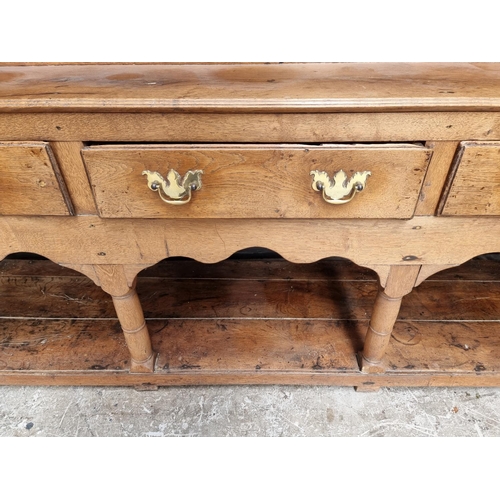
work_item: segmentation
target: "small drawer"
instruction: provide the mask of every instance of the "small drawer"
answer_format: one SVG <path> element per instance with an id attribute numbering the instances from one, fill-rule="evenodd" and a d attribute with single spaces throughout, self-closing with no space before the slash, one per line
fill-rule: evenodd
<path id="1" fill-rule="evenodd" d="M 411 218 L 414 212 L 421 185 L 432 151 L 419 145 L 204 145 L 104 145 L 84 148 L 82 152 L 100 215 L 107 218 L 375 218 Z M 150 189 L 144 171 L 159 172 L 164 178 L 171 169 L 183 177 L 187 171 L 201 170 L 201 189 L 194 191 L 188 204 L 172 205 L 160 199 L 159 193 Z M 330 204 L 323 199 L 323 192 L 313 190 L 313 171 L 324 171 L 331 177 L 340 170 L 344 171 L 348 179 L 357 172 L 369 171 L 371 175 L 367 179 L 365 188 L 347 203 L 341 204 Z"/>
<path id="2" fill-rule="evenodd" d="M 452 172 L 452 181 L 442 211 L 442 215 L 453 215 L 474 216 L 478 215 L 493 216 L 500 216 L 500 142 L 486 142 L 468 141 L 460 144 Z"/>
<path id="3" fill-rule="evenodd" d="M 22 142 L 0 142 L 0 215 L 70 215 L 72 211 L 70 202 L 59 170 L 47 143 L 39 142 L 32 143 Z"/>

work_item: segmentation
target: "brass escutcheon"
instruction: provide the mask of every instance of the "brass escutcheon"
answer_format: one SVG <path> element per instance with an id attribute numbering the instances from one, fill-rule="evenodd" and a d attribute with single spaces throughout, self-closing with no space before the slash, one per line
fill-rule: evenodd
<path id="1" fill-rule="evenodd" d="M 141 175 L 147 175 L 147 183 L 149 188 L 153 191 L 157 191 L 161 199 L 166 203 L 176 205 L 181 205 L 190 202 L 193 191 L 201 189 L 202 185 L 201 178 L 202 170 L 187 171 L 183 177 L 175 170 L 171 169 L 167 174 L 166 179 L 156 171 L 144 170 Z"/>
<path id="2" fill-rule="evenodd" d="M 312 188 L 316 191 L 321 191 L 323 198 L 327 203 L 334 204 L 345 204 L 352 200 L 357 193 L 365 189 L 367 178 L 371 175 L 371 171 L 355 172 L 349 180 L 343 170 L 336 172 L 331 179 L 325 171 L 314 170 L 309 173 L 313 176 Z"/>

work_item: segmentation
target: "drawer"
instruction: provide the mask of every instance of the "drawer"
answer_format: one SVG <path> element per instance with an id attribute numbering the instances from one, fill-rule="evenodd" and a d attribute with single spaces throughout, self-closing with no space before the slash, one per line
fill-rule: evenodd
<path id="1" fill-rule="evenodd" d="M 461 142 L 452 173 L 452 182 L 441 215 L 490 215 L 495 216 L 500 215 L 500 142 L 470 142 Z"/>
<path id="2" fill-rule="evenodd" d="M 0 215 L 68 215 L 72 212 L 70 202 L 58 168 L 47 143 L 39 142 L 32 143 L 22 142 L 0 142 Z"/>
<path id="3" fill-rule="evenodd" d="M 419 145 L 176 145 L 106 145 L 86 147 L 82 152 L 100 215 L 104 217 L 137 218 L 409 218 L 413 215 L 421 185 L 432 151 Z M 164 178 L 171 168 L 182 176 L 189 170 L 202 170 L 202 187 L 193 193 L 190 202 L 182 205 L 171 205 L 161 200 L 159 193 L 149 189 L 144 171 L 158 171 Z M 335 172 L 343 170 L 349 179 L 356 172 L 371 171 L 364 190 L 356 194 L 350 202 L 342 204 L 329 204 L 323 198 L 323 192 L 314 190 L 311 171 L 326 171 L 332 177 Z"/>

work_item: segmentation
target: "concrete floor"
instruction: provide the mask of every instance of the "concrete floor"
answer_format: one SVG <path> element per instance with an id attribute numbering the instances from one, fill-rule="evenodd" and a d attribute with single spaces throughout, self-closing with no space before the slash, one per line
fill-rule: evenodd
<path id="1" fill-rule="evenodd" d="M 376 393 L 358 393 L 351 388 L 284 386 L 221 386 L 216 387 L 187 387 L 161 388 L 157 391 L 144 392 L 129 388 L 61 387 L 0 387 L 0 436 L 140 436 L 151 437 L 174 436 L 500 436 L 500 388 L 385 388 Z"/>

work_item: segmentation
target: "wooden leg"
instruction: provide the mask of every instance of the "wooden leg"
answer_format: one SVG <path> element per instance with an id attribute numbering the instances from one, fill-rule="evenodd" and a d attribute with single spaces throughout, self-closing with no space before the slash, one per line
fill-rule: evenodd
<path id="1" fill-rule="evenodd" d="M 131 364 L 130 371 L 136 373 L 148 373 L 154 371 L 155 356 L 152 348 L 149 333 L 145 321 L 141 305 L 138 297 L 135 288 L 131 288 L 125 295 L 117 296 L 112 296 L 113 301 L 125 338 L 131 357 Z"/>
<path id="2" fill-rule="evenodd" d="M 120 324 L 122 328 L 131 358 L 131 364 L 130 371 L 134 373 L 153 373 L 156 356 L 152 349 L 149 333 L 145 321 L 141 305 L 135 289 L 135 275 L 138 270 L 119 265 L 93 265 L 95 275 L 94 279 L 105 291 L 111 295 Z"/>
<path id="3" fill-rule="evenodd" d="M 391 266 L 385 287 L 378 292 L 369 326 L 365 340 L 364 348 L 361 358 L 361 371 L 365 373 L 377 373 L 386 371 L 386 366 L 384 362 L 385 353 L 388 346 L 393 328 L 398 316 L 401 303 L 403 297 L 412 290 L 420 270 L 420 266 Z"/>
<path id="4" fill-rule="evenodd" d="M 366 336 L 362 358 L 362 371 L 367 373 L 384 372 L 386 368 L 383 363 L 383 358 L 389 343 L 392 331 L 398 315 L 402 299 L 402 297 L 392 298 L 386 295 L 383 290 L 379 290 Z"/>

